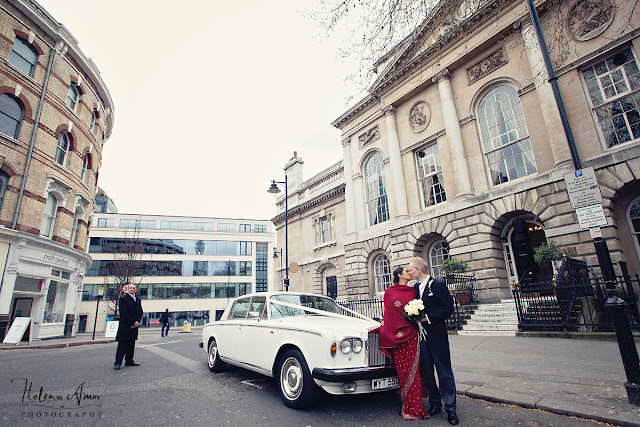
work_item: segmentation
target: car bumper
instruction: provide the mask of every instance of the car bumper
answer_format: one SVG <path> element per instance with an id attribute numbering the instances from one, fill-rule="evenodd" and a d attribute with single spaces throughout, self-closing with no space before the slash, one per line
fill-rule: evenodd
<path id="1" fill-rule="evenodd" d="M 358 394 L 389 390 L 397 388 L 397 386 L 384 389 L 377 390 L 372 389 L 372 380 L 377 379 L 397 376 L 396 370 L 391 367 L 377 367 L 373 368 L 328 369 L 322 368 L 313 368 L 312 376 L 317 384 L 327 392 L 331 394 Z"/>

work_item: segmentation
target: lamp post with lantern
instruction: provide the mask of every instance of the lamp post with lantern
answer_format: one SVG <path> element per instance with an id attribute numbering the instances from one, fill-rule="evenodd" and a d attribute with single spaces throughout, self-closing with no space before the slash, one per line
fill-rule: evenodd
<path id="1" fill-rule="evenodd" d="M 276 194 L 281 192 L 280 187 L 279 189 L 278 184 L 283 184 L 285 191 L 285 257 L 285 269 L 284 290 L 288 292 L 289 286 L 289 274 L 288 251 L 288 192 L 287 177 L 285 174 L 285 179 L 283 182 L 272 180 L 272 183 L 267 192 L 269 193 Z"/>

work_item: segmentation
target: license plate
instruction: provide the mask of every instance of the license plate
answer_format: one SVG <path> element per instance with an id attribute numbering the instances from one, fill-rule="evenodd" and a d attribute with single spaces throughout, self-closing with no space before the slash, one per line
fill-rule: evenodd
<path id="1" fill-rule="evenodd" d="M 376 379 L 372 379 L 372 390 L 376 390 L 387 389 L 395 387 L 399 385 L 399 380 L 397 376 L 393 377 L 389 377 Z"/>

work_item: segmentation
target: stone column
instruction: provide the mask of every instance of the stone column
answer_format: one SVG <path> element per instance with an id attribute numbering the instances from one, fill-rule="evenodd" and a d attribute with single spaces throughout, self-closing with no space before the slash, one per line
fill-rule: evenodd
<path id="1" fill-rule="evenodd" d="M 395 114 L 396 110 L 393 106 L 389 106 L 383 109 L 387 130 L 387 142 L 389 153 L 391 175 L 391 180 L 393 184 L 393 192 L 386 191 L 395 199 L 395 214 L 394 218 L 399 219 L 408 218 L 408 208 L 406 190 L 403 169 L 401 161 L 401 157 L 397 127 Z"/>
<path id="2" fill-rule="evenodd" d="M 347 234 L 353 234 L 356 230 L 355 225 L 356 209 L 355 205 L 359 203 L 355 198 L 353 175 L 351 160 L 351 145 L 350 143 L 351 137 L 348 137 L 342 140 L 343 152 L 343 172 L 345 183 L 346 226 L 347 230 L 346 229 Z"/>
<path id="3" fill-rule="evenodd" d="M 441 106 L 453 168 L 453 174 L 456 178 L 456 198 L 472 195 L 472 190 L 469 172 L 461 130 L 455 105 L 454 96 L 448 69 L 445 69 L 433 77 L 432 81 L 437 82 L 441 101 Z"/>
<path id="4" fill-rule="evenodd" d="M 530 66 L 544 121 L 553 158 L 554 168 L 560 166 L 567 164 L 572 164 L 571 154 L 551 85 L 548 80 L 548 74 L 545 65 L 541 49 L 532 23 L 530 19 L 526 19 L 520 22 L 521 28 L 521 33 L 526 49 Z"/>

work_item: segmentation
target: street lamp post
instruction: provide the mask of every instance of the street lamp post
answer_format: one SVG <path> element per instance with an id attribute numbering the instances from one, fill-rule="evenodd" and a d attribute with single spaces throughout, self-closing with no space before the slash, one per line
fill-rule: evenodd
<path id="1" fill-rule="evenodd" d="M 282 261 L 283 253 L 283 249 L 277 250 L 277 248 L 274 248 L 273 251 L 273 258 L 275 259 L 279 258 L 280 260 L 280 271 L 282 271 L 283 265 L 283 259 Z M 285 289 L 280 289 L 283 290 Z"/>
<path id="2" fill-rule="evenodd" d="M 284 290 L 288 292 L 289 284 L 289 274 L 288 251 L 288 192 L 287 177 L 285 174 L 285 180 L 281 182 L 273 180 L 268 192 L 274 194 L 280 193 L 280 190 L 277 184 L 284 184 L 285 192 L 285 269 Z"/>

